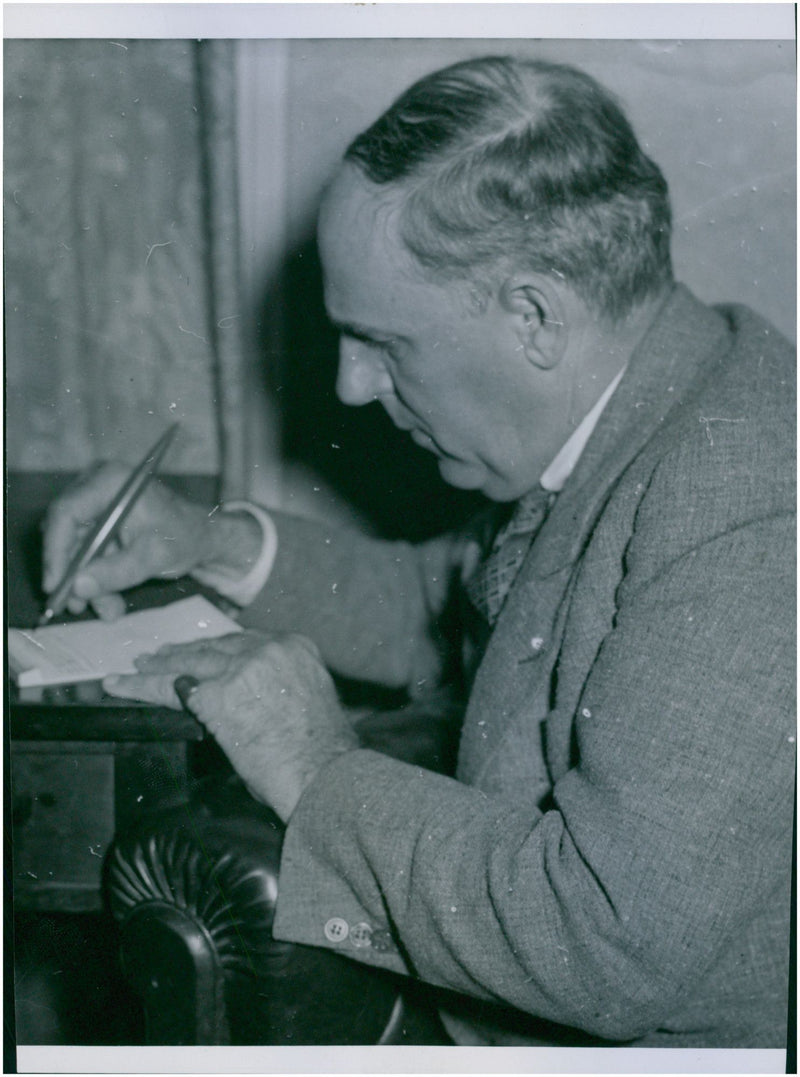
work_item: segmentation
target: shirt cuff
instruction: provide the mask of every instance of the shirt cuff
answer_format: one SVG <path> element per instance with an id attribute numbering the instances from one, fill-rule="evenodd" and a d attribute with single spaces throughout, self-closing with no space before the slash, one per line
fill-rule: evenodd
<path id="1" fill-rule="evenodd" d="M 247 606 L 263 588 L 269 578 L 277 551 L 278 541 L 276 528 L 271 516 L 258 506 L 246 501 L 234 501 L 225 503 L 222 512 L 245 511 L 255 518 L 261 527 L 262 535 L 262 543 L 260 553 L 245 576 L 236 575 L 235 570 L 219 565 L 210 564 L 192 570 L 191 575 L 201 583 L 214 589 L 221 595 L 241 607 Z"/>

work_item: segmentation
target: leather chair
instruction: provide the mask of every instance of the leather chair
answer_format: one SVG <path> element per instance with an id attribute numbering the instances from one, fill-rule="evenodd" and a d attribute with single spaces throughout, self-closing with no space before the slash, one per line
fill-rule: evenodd
<path id="1" fill-rule="evenodd" d="M 234 773 L 204 777 L 181 802 L 163 802 L 130 833 L 118 835 L 106 861 L 106 887 L 110 908 L 120 927 L 122 971 L 143 1004 L 147 1044 L 312 1045 L 449 1044 L 425 985 L 357 963 L 331 951 L 276 941 L 271 929 L 279 883 L 278 876 L 283 827 L 275 813 L 252 799 Z M 391 715 L 365 716 L 357 725 L 363 744 L 446 773 L 454 764 L 457 729 L 453 709 L 440 712 L 434 720 L 412 705 Z"/>

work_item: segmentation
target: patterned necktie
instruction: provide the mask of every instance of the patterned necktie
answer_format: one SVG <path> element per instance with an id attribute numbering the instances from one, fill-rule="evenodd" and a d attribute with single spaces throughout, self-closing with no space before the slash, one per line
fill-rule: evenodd
<path id="1" fill-rule="evenodd" d="M 520 499 L 507 523 L 498 531 L 488 554 L 479 564 L 465 584 L 467 595 L 475 607 L 483 614 L 490 626 L 494 625 L 533 540 L 543 523 L 556 495 L 542 487 L 537 487 Z"/>

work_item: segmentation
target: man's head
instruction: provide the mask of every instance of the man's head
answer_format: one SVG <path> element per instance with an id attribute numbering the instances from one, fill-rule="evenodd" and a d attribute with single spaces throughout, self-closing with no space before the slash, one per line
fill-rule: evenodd
<path id="1" fill-rule="evenodd" d="M 490 57 L 457 64 L 419 80 L 349 147 L 344 159 L 353 162 L 374 184 L 403 186 L 402 238 L 421 264 L 438 275 L 490 279 L 510 265 L 560 275 L 598 314 L 617 319 L 670 280 L 670 212 L 666 184 L 658 167 L 643 154 L 628 122 L 611 95 L 586 74 L 564 65 Z"/>
<path id="2" fill-rule="evenodd" d="M 658 168 L 642 153 L 619 106 L 591 78 L 570 68 L 538 62 L 487 58 L 454 65 L 419 81 L 351 145 L 322 208 L 320 238 L 329 311 L 343 331 L 338 392 L 347 403 L 380 399 L 394 421 L 437 455 L 443 477 L 454 485 L 478 489 L 501 501 L 527 491 L 619 366 L 639 313 L 656 300 L 670 280 L 668 191 Z"/>

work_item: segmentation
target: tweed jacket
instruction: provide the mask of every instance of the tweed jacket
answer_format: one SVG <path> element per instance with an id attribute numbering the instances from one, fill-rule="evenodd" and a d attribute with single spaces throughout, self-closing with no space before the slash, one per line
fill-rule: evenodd
<path id="1" fill-rule="evenodd" d="M 278 938 L 333 948 L 357 960 L 415 975 L 442 988 L 450 1031 L 464 1043 L 626 1043 L 640 1046 L 785 1047 L 794 763 L 794 363 L 789 344 L 746 307 L 707 308 L 678 285 L 645 336 L 525 561 L 487 646 L 469 695 L 454 779 L 365 750 L 352 751 L 329 763 L 306 790 L 287 827 L 274 932 Z M 244 616 L 245 622 L 306 632 L 318 642 L 328 663 L 345 674 L 411 687 L 434 680 L 444 661 L 439 619 L 459 582 L 464 536 L 448 536 L 417 547 L 340 534 L 330 527 L 280 518 L 281 547 L 271 579 Z"/>

